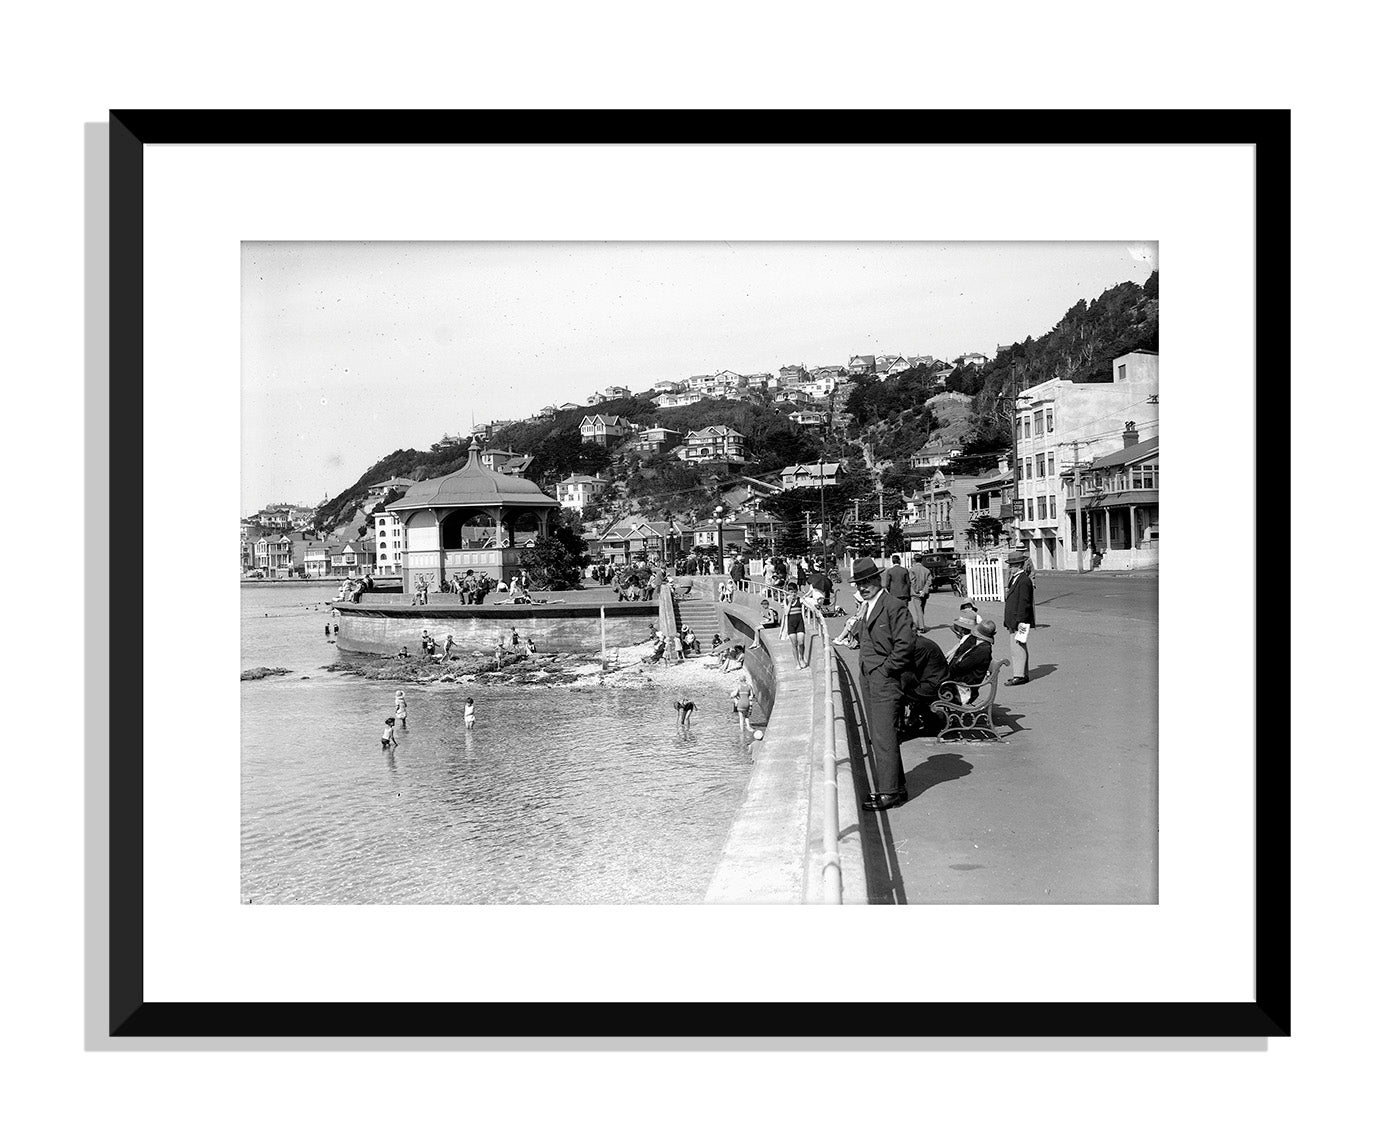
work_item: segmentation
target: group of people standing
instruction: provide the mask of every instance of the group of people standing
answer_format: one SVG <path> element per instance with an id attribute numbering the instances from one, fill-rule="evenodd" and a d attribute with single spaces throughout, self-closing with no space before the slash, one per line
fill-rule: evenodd
<path id="1" fill-rule="evenodd" d="M 931 704 L 945 695 L 963 705 L 974 703 L 992 662 L 997 623 L 979 615 L 972 602 L 964 603 L 952 625 L 958 642 L 945 654 L 925 633 L 930 629 L 926 612 L 927 592 L 918 592 L 928 571 L 918 564 L 911 573 L 895 556 L 883 571 L 868 557 L 857 559 L 851 576 L 862 605 L 836 640 L 859 648 L 860 675 L 873 758 L 874 790 L 864 806 L 872 810 L 886 810 L 904 804 L 909 796 L 899 748 L 899 732 L 908 706 L 911 720 L 924 724 L 931 718 Z M 1019 686 L 1028 681 L 1028 639 L 1035 624 L 1033 571 L 1022 553 L 1013 552 L 1007 562 L 1011 574 L 1005 594 L 1004 624 L 1012 637 L 1012 676 L 1004 683 Z"/>

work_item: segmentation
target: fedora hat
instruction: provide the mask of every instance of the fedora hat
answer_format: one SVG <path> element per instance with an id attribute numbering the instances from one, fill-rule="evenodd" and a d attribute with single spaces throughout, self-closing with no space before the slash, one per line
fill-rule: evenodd
<path id="1" fill-rule="evenodd" d="M 871 557 L 860 557 L 854 564 L 851 577 L 853 584 L 879 577 L 880 571 Z"/>
<path id="2" fill-rule="evenodd" d="M 964 613 L 960 613 L 952 622 L 954 628 L 967 633 L 973 632 L 976 627 L 976 622 L 972 617 Z"/>
<path id="3" fill-rule="evenodd" d="M 988 620 L 982 620 L 976 626 L 975 632 L 978 638 L 990 641 L 994 638 L 997 630 L 995 622 Z"/>

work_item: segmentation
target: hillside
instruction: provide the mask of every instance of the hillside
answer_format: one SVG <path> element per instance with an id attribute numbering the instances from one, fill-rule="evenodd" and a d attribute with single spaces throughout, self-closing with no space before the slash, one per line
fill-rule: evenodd
<path id="1" fill-rule="evenodd" d="M 514 423 L 498 431 L 490 446 L 535 456 L 526 476 L 551 494 L 557 482 L 576 472 L 598 473 L 617 481 L 617 495 L 610 507 L 614 512 L 681 513 L 712 498 L 714 476 L 705 470 L 664 462 L 649 465 L 639 474 L 635 459 L 616 446 L 611 452 L 580 439 L 579 424 L 587 415 L 600 414 L 622 416 L 642 427 L 660 425 L 685 434 L 713 424 L 725 424 L 745 435 L 753 460 L 742 472 L 769 477 L 794 462 L 814 459 L 823 449 L 840 450 L 815 432 L 799 428 L 788 419 L 789 407 L 729 399 L 708 399 L 683 407 L 657 409 L 645 394 L 558 413 L 544 420 Z M 397 476 L 420 480 L 450 473 L 465 464 L 470 446 L 466 443 L 438 451 L 401 449 L 376 462 L 356 482 L 322 505 L 316 516 L 317 529 L 332 529 L 347 523 L 362 506 L 372 485 Z"/>
<path id="2" fill-rule="evenodd" d="M 861 375 L 842 385 L 831 412 L 844 431 L 834 435 L 823 427 L 799 428 L 787 418 L 793 406 L 774 406 L 766 393 L 753 402 L 710 398 L 688 406 L 658 410 L 647 393 L 562 412 L 544 420 L 514 423 L 500 430 L 490 445 L 535 456 L 526 476 L 552 494 L 555 483 L 575 472 L 598 473 L 614 482 L 613 494 L 590 508 L 585 518 L 605 522 L 627 512 L 681 519 L 704 516 L 713 501 L 719 475 L 707 467 L 687 467 L 665 458 L 644 463 L 618 446 L 611 451 L 581 441 L 579 423 L 590 414 L 618 415 L 644 427 L 661 425 L 685 434 L 712 424 L 726 424 L 744 434 L 754 459 L 742 472 L 772 481 L 787 464 L 844 456 L 851 472 L 849 496 L 866 496 L 876 470 L 885 489 L 909 492 L 921 485 L 928 472 L 913 470 L 908 459 L 926 444 L 962 448 L 967 469 L 981 469 L 1010 444 L 1010 399 L 1022 390 L 1057 376 L 1084 382 L 1109 381 L 1112 359 L 1133 349 L 1156 350 L 1158 335 L 1158 274 L 1154 271 L 1144 284 L 1120 283 L 1090 302 L 1080 299 L 1048 333 L 1006 347 L 986 367 L 956 369 L 942 387 L 935 382 L 936 367 L 922 364 L 883 379 Z M 315 527 L 329 530 L 354 519 L 373 484 L 398 476 L 419 480 L 451 472 L 466 463 L 468 443 L 439 451 L 403 449 L 384 457 L 318 511 Z"/>
<path id="3" fill-rule="evenodd" d="M 919 365 L 881 381 L 872 375 L 859 377 L 846 398 L 850 438 L 859 443 L 868 460 L 880 468 L 884 486 L 909 491 L 923 478 L 912 473 L 907 459 L 927 443 L 962 447 L 970 468 L 982 468 L 998 450 L 1010 447 L 1010 398 L 1025 389 L 1058 376 L 1081 382 L 1109 382 L 1113 358 L 1134 349 L 1157 350 L 1158 333 L 1158 274 L 1154 271 L 1142 286 L 1129 282 L 1113 286 L 1091 302 L 1080 299 L 1047 334 L 1011 345 L 983 368 L 966 367 L 955 370 L 946 382 L 946 391 L 935 383 L 933 368 Z"/>

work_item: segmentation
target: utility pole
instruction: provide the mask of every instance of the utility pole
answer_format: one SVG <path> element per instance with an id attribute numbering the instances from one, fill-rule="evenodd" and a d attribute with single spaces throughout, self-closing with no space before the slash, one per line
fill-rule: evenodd
<path id="1" fill-rule="evenodd" d="M 811 545 L 811 511 L 807 509 L 804 513 L 806 521 L 806 538 L 808 550 L 810 551 Z"/>
<path id="2" fill-rule="evenodd" d="M 819 458 L 820 473 L 823 475 L 819 490 L 821 521 L 821 530 L 823 545 L 823 559 L 822 572 L 826 573 L 828 568 L 827 543 L 828 532 L 824 501 L 825 479 L 825 465 L 824 452 Z"/>
<path id="3" fill-rule="evenodd" d="M 1081 506 L 1081 492 L 1079 462 L 1079 452 L 1080 442 L 1074 440 L 1072 444 L 1074 448 L 1073 476 L 1074 486 L 1076 538 L 1076 553 L 1077 573 L 1084 573 L 1083 560 L 1084 533 Z"/>

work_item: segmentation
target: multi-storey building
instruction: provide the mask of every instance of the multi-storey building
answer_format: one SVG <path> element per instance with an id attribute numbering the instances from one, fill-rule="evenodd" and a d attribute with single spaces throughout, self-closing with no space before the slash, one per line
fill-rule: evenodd
<path id="1" fill-rule="evenodd" d="M 395 575 L 402 573 L 403 531 L 402 524 L 397 515 L 388 510 L 374 515 L 372 546 L 374 557 L 374 567 L 377 575 Z"/>
<path id="2" fill-rule="evenodd" d="M 745 446 L 746 436 L 725 425 L 712 425 L 688 434 L 677 451 L 680 459 L 687 464 L 696 464 L 713 461 L 742 463 L 747 461 Z"/>
<path id="3" fill-rule="evenodd" d="M 1135 424 L 1129 420 L 1123 431 L 1123 448 L 1097 459 L 1080 470 L 1078 487 L 1071 474 L 1066 491 L 1071 548 L 1082 529 L 1092 560 L 1085 564 L 1110 569 L 1129 569 L 1155 566 L 1158 560 L 1160 469 L 1159 437 L 1139 442 Z"/>
<path id="4" fill-rule="evenodd" d="M 580 474 L 575 473 L 556 484 L 556 497 L 562 507 L 580 511 L 591 502 L 603 495 L 609 489 L 610 483 L 596 475 Z"/>
<path id="5" fill-rule="evenodd" d="M 844 465 L 840 460 L 828 463 L 817 461 L 789 466 L 782 471 L 781 478 L 783 489 L 810 488 L 835 485 L 845 473 Z"/>
<path id="6" fill-rule="evenodd" d="M 1067 379 L 1053 379 L 1021 392 L 1017 397 L 1014 540 L 1028 549 L 1028 554 L 1038 568 L 1063 568 L 1075 565 L 1079 538 L 1070 532 L 1065 503 L 1064 480 L 1074 469 L 1122 448 L 1123 423 L 1131 421 L 1156 436 L 1158 421 L 1158 362 L 1156 352 L 1135 351 L 1113 360 L 1111 381 L 1104 383 L 1077 383 Z"/>

